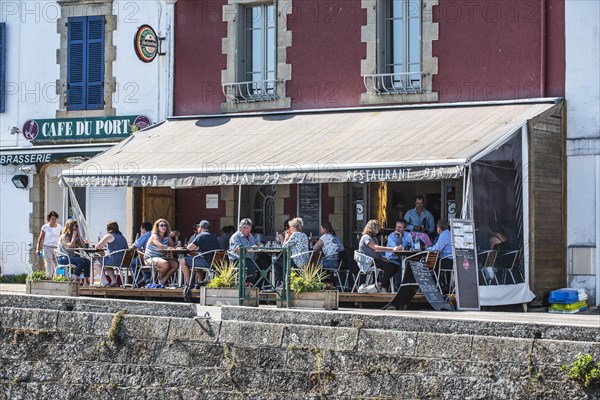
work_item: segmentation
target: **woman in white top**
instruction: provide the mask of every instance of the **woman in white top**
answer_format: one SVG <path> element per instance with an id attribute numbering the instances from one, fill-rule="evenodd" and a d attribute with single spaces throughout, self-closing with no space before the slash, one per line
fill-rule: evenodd
<path id="1" fill-rule="evenodd" d="M 321 236 L 312 249 L 315 251 L 321 250 L 323 252 L 322 265 L 326 268 L 337 268 L 339 263 L 338 258 L 338 244 L 336 240 L 336 234 L 330 222 L 323 222 L 320 227 L 320 232 Z"/>
<path id="2" fill-rule="evenodd" d="M 59 216 L 55 211 L 52 211 L 48 214 L 47 219 L 48 223 L 42 226 L 37 243 L 36 252 L 43 260 L 45 265 L 46 275 L 53 277 L 55 270 L 57 267 L 57 262 L 55 253 L 61 233 L 62 227 L 57 221 Z"/>

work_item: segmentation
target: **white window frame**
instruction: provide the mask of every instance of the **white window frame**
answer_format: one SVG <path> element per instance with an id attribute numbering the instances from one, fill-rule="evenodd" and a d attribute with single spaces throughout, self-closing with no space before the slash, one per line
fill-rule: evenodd
<path id="1" fill-rule="evenodd" d="M 438 0 L 402 0 L 406 11 L 410 9 L 416 1 L 419 5 L 421 25 L 420 32 L 420 72 L 418 82 L 409 70 L 410 74 L 402 75 L 402 79 L 395 79 L 389 76 L 385 66 L 388 53 L 384 47 L 389 44 L 385 34 L 387 29 L 386 25 L 390 0 L 362 0 L 362 8 L 367 9 L 367 24 L 362 27 L 362 40 L 367 46 L 367 57 L 361 61 L 361 71 L 365 84 L 366 92 L 361 94 L 361 103 L 366 105 L 379 104 L 434 102 L 438 101 L 438 94 L 433 91 L 432 84 L 433 76 L 438 73 L 437 57 L 432 57 L 432 42 L 438 39 L 438 24 L 433 22 L 432 7 L 438 4 Z M 409 26 L 406 22 L 403 38 L 405 60 L 410 39 L 406 34 Z"/>
<path id="2" fill-rule="evenodd" d="M 223 6 L 223 19 L 227 24 L 227 37 L 223 39 L 222 52 L 227 56 L 227 67 L 222 72 L 222 83 L 225 102 L 221 104 L 223 112 L 253 111 L 258 110 L 291 108 L 291 99 L 286 96 L 286 82 L 291 80 L 291 64 L 286 64 L 287 54 L 286 48 L 291 46 L 292 40 L 292 32 L 287 30 L 287 17 L 292 11 L 292 0 L 276 0 L 269 2 L 258 0 L 228 0 L 228 4 Z M 257 84 L 247 78 L 245 65 L 246 55 L 246 10 L 250 7 L 265 7 L 269 5 L 274 5 L 275 25 L 275 67 L 273 79 L 263 79 Z M 270 78 L 265 73 L 264 78 Z"/>

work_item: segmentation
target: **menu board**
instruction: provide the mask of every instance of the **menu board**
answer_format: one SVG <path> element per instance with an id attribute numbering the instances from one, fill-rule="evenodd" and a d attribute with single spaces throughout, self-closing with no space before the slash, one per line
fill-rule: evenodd
<path id="1" fill-rule="evenodd" d="M 472 220 L 452 219 L 450 221 L 453 249 L 453 257 L 454 271 L 456 282 L 457 310 L 480 310 L 478 287 L 478 272 L 474 223 Z"/>
<path id="2" fill-rule="evenodd" d="M 427 265 L 417 261 L 409 261 L 412 273 L 418 285 L 420 290 L 424 295 L 427 300 L 436 311 L 445 310 L 453 311 L 452 307 L 444 298 L 433 279 L 430 271 Z"/>
<path id="3" fill-rule="evenodd" d="M 320 213 L 321 211 L 321 189 L 320 184 L 302 184 L 298 186 L 298 216 L 303 219 L 304 225 L 303 231 L 307 236 L 311 234 L 314 236 L 318 237 L 321 217 Z"/>

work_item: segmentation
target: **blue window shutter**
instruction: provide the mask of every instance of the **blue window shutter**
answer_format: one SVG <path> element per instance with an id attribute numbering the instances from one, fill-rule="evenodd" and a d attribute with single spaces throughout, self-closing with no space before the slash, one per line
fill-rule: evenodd
<path id="1" fill-rule="evenodd" d="M 104 43 L 105 21 L 104 16 L 91 16 L 87 18 L 87 72 L 86 108 L 89 110 L 94 109 L 104 109 Z"/>
<path id="2" fill-rule="evenodd" d="M 6 29 L 6 23 L 0 23 L 0 113 L 4 113 L 5 111 L 6 98 L 5 81 L 6 59 Z"/>
<path id="3" fill-rule="evenodd" d="M 68 29 L 67 82 L 67 110 L 83 110 L 87 108 L 85 102 L 87 89 L 86 84 L 87 79 L 86 73 L 87 65 L 87 48 L 86 44 L 87 38 L 86 17 L 72 17 L 68 19 Z"/>

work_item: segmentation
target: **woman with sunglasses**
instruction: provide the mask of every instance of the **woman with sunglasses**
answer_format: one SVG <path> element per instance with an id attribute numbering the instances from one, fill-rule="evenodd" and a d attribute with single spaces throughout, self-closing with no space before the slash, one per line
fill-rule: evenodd
<path id="1" fill-rule="evenodd" d="M 175 247 L 176 243 L 174 239 L 178 236 L 178 232 L 172 230 L 167 220 L 161 218 L 156 221 L 153 226 L 152 233 L 146 247 L 145 259 L 147 265 L 156 265 L 159 272 L 159 284 L 164 285 L 168 280 L 178 269 L 178 261 L 171 258 L 166 258 L 164 250 Z"/>
<path id="2" fill-rule="evenodd" d="M 79 281 L 80 275 L 83 271 L 85 279 L 84 285 L 89 287 L 90 269 L 90 261 L 77 255 L 73 249 L 76 248 L 86 247 L 84 240 L 79 233 L 77 220 L 69 219 L 65 224 L 59 239 L 58 248 L 58 255 L 57 260 L 60 265 L 67 265 L 71 264 L 76 266 L 75 273 L 72 277 L 75 282 Z"/>

